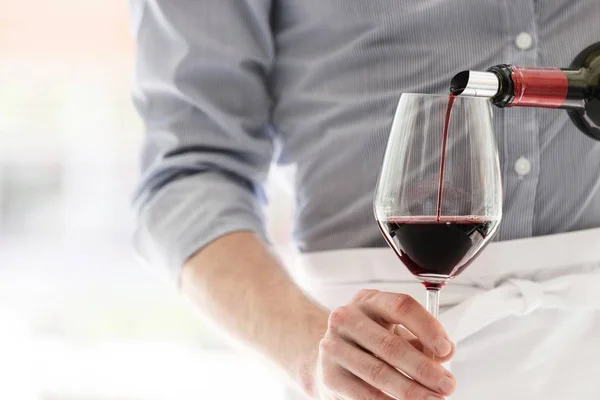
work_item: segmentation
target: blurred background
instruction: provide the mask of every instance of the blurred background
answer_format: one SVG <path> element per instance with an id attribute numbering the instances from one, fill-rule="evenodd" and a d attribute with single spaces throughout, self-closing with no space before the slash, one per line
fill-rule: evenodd
<path id="1" fill-rule="evenodd" d="M 132 225 L 130 198 L 138 175 L 137 162 L 143 130 L 130 101 L 133 43 L 128 23 L 127 2 L 91 0 L 59 0 L 33 3 L 16 0 L 0 0 L 0 400 L 164 400 L 257 398 L 273 400 L 282 398 L 283 382 L 274 371 L 245 354 L 232 350 L 218 333 L 205 324 L 159 273 L 143 265 L 129 248 Z M 276 170 L 270 180 L 269 228 L 272 240 L 286 255 L 289 249 L 290 196 L 279 184 Z"/>

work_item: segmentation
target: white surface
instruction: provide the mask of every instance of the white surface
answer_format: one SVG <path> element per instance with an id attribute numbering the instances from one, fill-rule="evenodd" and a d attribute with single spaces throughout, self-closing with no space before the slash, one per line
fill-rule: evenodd
<path id="1" fill-rule="evenodd" d="M 200 351 L 171 343 L 149 342 L 116 342 L 99 344 L 71 343 L 55 340 L 33 340 L 26 336 L 7 336 L 5 331 L 1 336 L 5 345 L 0 345 L 4 355 L 0 360 L 0 370 L 3 382 L 0 386 L 0 398 L 13 400 L 70 399 L 122 399 L 159 400 L 235 399 L 258 398 L 266 400 L 281 400 L 284 392 L 283 380 L 279 380 L 271 370 L 254 359 L 230 352 Z M 10 347 L 5 339 L 11 339 Z"/>

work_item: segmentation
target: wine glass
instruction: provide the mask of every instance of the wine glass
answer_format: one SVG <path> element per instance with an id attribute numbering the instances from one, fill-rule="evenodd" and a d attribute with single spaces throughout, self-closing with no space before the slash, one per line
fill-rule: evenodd
<path id="1" fill-rule="evenodd" d="M 383 235 L 389 245 L 412 274 L 423 283 L 427 291 L 427 310 L 437 319 L 439 310 L 439 292 L 442 287 L 466 268 L 480 253 L 493 236 L 501 220 L 502 208 L 501 178 L 498 153 L 493 133 L 491 104 L 487 99 L 406 93 L 401 96 L 393 122 L 374 198 L 374 214 Z"/>

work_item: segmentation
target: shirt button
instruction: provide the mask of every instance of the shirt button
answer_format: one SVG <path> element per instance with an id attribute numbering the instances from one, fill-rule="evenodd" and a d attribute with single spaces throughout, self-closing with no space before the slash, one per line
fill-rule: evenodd
<path id="1" fill-rule="evenodd" d="M 527 32 L 522 32 L 517 35 L 515 39 L 515 43 L 516 47 L 522 50 L 526 50 L 530 49 L 533 43 L 533 39 L 531 35 Z"/>
<path id="2" fill-rule="evenodd" d="M 524 176 L 531 172 L 531 164 L 529 160 L 523 157 L 520 157 L 515 163 L 515 170 L 519 176 Z"/>

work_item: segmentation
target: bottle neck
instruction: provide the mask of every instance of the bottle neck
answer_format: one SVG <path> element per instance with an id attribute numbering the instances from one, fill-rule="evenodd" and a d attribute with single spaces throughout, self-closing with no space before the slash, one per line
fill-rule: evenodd
<path id="1" fill-rule="evenodd" d="M 500 107 L 512 107 L 516 106 L 531 107 L 577 109 L 585 107 L 585 101 L 593 94 L 587 69 L 531 68 L 507 65 L 498 65 L 487 70 L 496 74 L 500 82 L 500 89 L 491 102 Z"/>
<path id="2" fill-rule="evenodd" d="M 600 141 L 600 41 L 587 47 L 576 56 L 568 69 L 550 68 L 527 68 L 503 64 L 497 65 L 490 68 L 486 72 L 470 71 L 462 71 L 455 75 L 450 82 L 450 93 L 455 96 L 470 96 L 490 98 L 493 104 L 499 107 L 511 107 L 515 106 L 557 108 L 567 109 L 567 113 L 575 125 L 585 134 Z"/>

